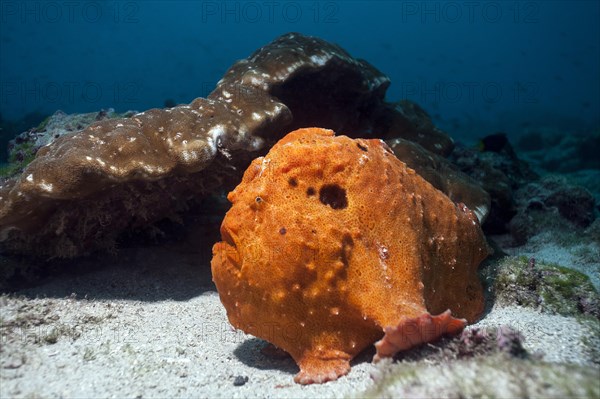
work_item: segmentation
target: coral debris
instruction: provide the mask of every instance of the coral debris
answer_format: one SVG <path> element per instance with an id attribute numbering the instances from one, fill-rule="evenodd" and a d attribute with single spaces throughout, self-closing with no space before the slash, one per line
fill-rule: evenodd
<path id="1" fill-rule="evenodd" d="M 394 352 L 437 339 L 445 333 L 458 333 L 467 322 L 474 322 L 483 310 L 483 292 L 475 270 L 489 252 L 475 213 L 462 204 L 456 204 L 395 157 L 390 148 L 380 140 L 351 139 L 320 128 L 294 130 L 278 142 L 265 157 L 256 158 L 245 172 L 242 182 L 227 198 L 233 203 L 221 226 L 222 241 L 213 247 L 212 273 L 222 301 L 234 326 L 270 342 L 290 353 L 301 369 L 294 381 L 305 384 L 333 380 L 349 371 L 349 361 L 362 350 L 384 336 L 378 356 L 391 356 Z"/>

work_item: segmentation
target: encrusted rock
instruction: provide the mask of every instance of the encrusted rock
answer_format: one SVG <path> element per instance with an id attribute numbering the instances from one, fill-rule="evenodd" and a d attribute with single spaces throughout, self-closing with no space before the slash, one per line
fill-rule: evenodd
<path id="1" fill-rule="evenodd" d="M 459 339 L 455 339 L 446 347 L 444 351 L 447 355 L 454 354 L 459 358 L 462 358 L 493 354 L 498 352 L 517 357 L 528 357 L 527 351 L 523 347 L 523 337 L 518 331 L 509 326 L 499 326 L 501 327 L 484 329 L 476 327 L 464 330 Z"/>
<path id="2" fill-rule="evenodd" d="M 561 173 L 578 171 L 586 169 L 600 169 L 600 158 L 598 155 L 600 152 L 600 129 L 596 128 L 595 130 L 577 133 L 569 131 L 565 132 L 549 131 L 534 131 L 522 136 L 517 144 L 519 148 L 523 150 L 526 157 L 534 161 L 542 168 L 548 171 Z"/>
<path id="3" fill-rule="evenodd" d="M 510 221 L 509 228 L 514 245 L 523 245 L 533 236 L 544 230 L 553 229 L 580 229 L 589 227 L 596 218 L 595 212 L 596 202 L 594 197 L 587 189 L 570 183 L 565 177 L 550 175 L 528 184 L 516 191 L 514 197 L 516 202 L 517 212 L 514 218 Z"/>
<path id="4" fill-rule="evenodd" d="M 500 304 L 525 306 L 535 308 L 544 312 L 561 314 L 566 316 L 587 315 L 600 319 L 600 297 L 587 276 L 572 269 L 537 262 L 533 259 L 528 259 L 516 257 L 507 257 L 498 265 L 498 273 L 494 286 L 497 300 Z"/>

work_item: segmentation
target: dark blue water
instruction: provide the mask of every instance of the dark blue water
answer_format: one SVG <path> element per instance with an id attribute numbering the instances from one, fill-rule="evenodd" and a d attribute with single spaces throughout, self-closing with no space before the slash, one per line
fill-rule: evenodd
<path id="1" fill-rule="evenodd" d="M 467 2 L 441 1 L 249 1 L 18 1 L 2 0 L 0 6 L 0 113 L 3 120 L 17 120 L 30 113 L 49 114 L 58 109 L 68 112 L 86 112 L 112 107 L 119 111 L 164 107 L 166 100 L 182 103 L 207 94 L 230 65 L 285 32 L 294 31 L 317 36 L 339 44 L 356 57 L 365 59 L 393 79 L 388 94 L 390 100 L 409 98 L 421 104 L 434 118 L 436 123 L 455 137 L 468 139 L 501 130 L 514 134 L 534 126 L 576 130 L 597 129 L 600 124 L 600 7 L 598 1 L 475 1 Z"/>

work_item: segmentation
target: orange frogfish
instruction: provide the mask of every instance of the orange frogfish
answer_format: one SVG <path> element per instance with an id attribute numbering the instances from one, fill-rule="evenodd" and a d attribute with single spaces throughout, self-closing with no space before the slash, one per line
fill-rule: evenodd
<path id="1" fill-rule="evenodd" d="M 320 383 L 333 380 L 349 372 L 351 359 L 376 341 L 376 360 L 462 330 L 467 322 L 474 322 L 484 309 L 483 289 L 477 275 L 478 264 L 488 255 L 488 247 L 475 214 L 462 204 L 456 204 L 400 161 L 382 140 L 352 139 L 322 128 L 306 128 L 293 131 L 276 143 L 265 157 L 256 158 L 246 170 L 241 183 L 227 196 L 232 205 L 221 226 L 222 241 L 214 245 L 211 267 L 214 280 L 231 325 L 269 342 L 289 353 L 301 369 L 293 380 L 301 384 Z"/>

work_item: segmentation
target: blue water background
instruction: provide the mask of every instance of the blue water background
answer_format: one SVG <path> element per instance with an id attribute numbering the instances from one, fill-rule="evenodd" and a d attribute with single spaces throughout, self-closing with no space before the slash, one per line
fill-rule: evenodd
<path id="1" fill-rule="evenodd" d="M 111 107 L 119 111 L 164 107 L 166 99 L 182 104 L 208 94 L 229 66 L 281 34 L 292 31 L 320 37 L 339 44 L 354 56 L 365 59 L 389 76 L 393 82 L 387 94 L 390 100 L 408 98 L 421 104 L 433 117 L 436 123 L 456 138 L 468 140 L 501 130 L 513 135 L 535 128 L 581 131 L 598 128 L 600 124 L 600 6 L 598 1 L 469 1 L 256 1 L 4 1 L 0 1 L 0 113 L 5 120 L 16 120 L 31 112 L 52 113 L 58 109 L 68 112 L 89 112 Z"/>

